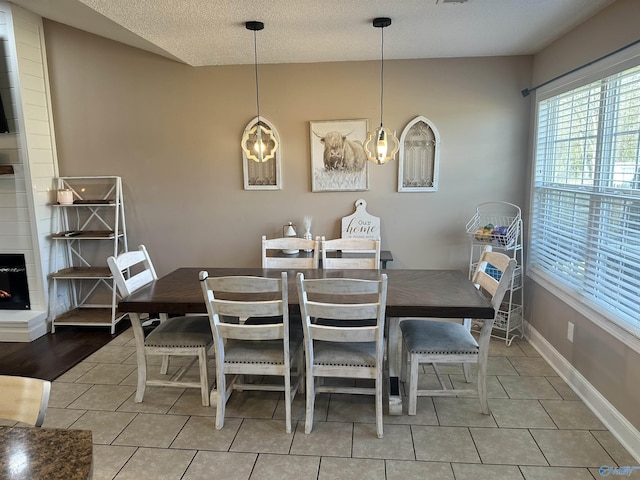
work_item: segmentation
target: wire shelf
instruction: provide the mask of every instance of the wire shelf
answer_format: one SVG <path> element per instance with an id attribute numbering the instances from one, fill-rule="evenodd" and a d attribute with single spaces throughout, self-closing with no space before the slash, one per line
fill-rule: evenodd
<path id="1" fill-rule="evenodd" d="M 478 206 L 474 215 L 468 222 L 466 226 L 466 232 L 471 235 L 474 241 L 490 244 L 508 249 L 513 248 L 517 245 L 521 228 L 521 213 L 520 208 L 515 205 L 505 202 L 488 202 Z"/>

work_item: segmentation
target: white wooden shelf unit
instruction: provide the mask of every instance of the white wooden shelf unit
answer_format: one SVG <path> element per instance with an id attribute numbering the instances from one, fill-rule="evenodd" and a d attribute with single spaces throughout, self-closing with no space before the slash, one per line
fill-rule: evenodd
<path id="1" fill-rule="evenodd" d="M 61 177 L 56 180 L 58 190 L 71 190 L 74 203 L 65 205 L 58 203 L 53 205 L 58 230 L 51 235 L 54 250 L 50 294 L 50 311 L 51 330 L 54 334 L 56 327 L 64 325 L 87 326 L 109 326 L 113 335 L 117 323 L 125 316 L 117 314 L 117 299 L 115 282 L 106 263 L 108 257 L 128 250 L 126 226 L 121 178 L 116 176 L 95 176 L 91 177 Z"/>

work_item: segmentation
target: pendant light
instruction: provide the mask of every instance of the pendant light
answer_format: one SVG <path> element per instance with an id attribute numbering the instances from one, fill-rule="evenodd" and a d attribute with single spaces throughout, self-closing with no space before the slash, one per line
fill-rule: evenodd
<path id="1" fill-rule="evenodd" d="M 278 142 L 272 131 L 260 118 L 259 90 L 257 48 L 257 36 L 256 32 L 264 28 L 264 23 L 257 21 L 249 21 L 245 23 L 245 28 L 254 32 L 254 57 L 255 75 L 256 91 L 257 121 L 252 127 L 244 131 L 242 139 L 241 146 L 247 158 L 257 162 L 265 162 L 274 157 L 278 147 Z"/>
<path id="2" fill-rule="evenodd" d="M 381 51 L 381 84 L 380 107 L 380 127 L 368 133 L 367 139 L 364 144 L 364 149 L 368 159 L 373 162 L 379 165 L 384 164 L 394 158 L 399 148 L 399 142 L 395 132 L 387 128 L 383 127 L 383 109 L 384 87 L 384 28 L 391 25 L 391 19 L 387 17 L 381 17 L 373 19 L 373 26 L 381 29 L 382 46 Z"/>

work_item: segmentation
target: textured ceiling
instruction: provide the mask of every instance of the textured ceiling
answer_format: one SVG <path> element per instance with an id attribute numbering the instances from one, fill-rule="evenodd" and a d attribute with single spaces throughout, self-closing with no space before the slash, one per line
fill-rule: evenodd
<path id="1" fill-rule="evenodd" d="M 265 22 L 265 29 L 257 33 L 259 63 L 292 63 L 371 60 L 380 58 L 381 30 L 372 26 L 373 17 L 391 16 L 393 24 L 384 29 L 385 59 L 493 56 L 534 54 L 615 0 L 468 0 L 464 3 L 448 0 L 126 0 L 12 0 L 16 4 L 47 18 L 180 61 L 193 66 L 253 63 L 253 33 L 245 29 L 246 20 L 259 20 Z"/>

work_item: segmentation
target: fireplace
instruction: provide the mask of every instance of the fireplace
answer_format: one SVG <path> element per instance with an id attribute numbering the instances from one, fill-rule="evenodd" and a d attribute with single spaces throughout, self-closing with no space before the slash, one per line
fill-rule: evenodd
<path id="1" fill-rule="evenodd" d="M 26 268 L 24 254 L 0 254 L 0 309 L 7 310 L 30 310 L 30 305 Z"/>

